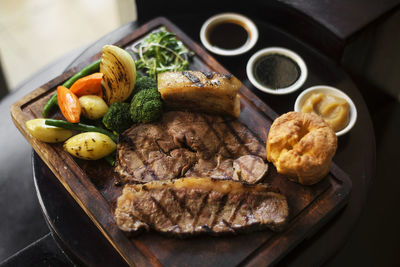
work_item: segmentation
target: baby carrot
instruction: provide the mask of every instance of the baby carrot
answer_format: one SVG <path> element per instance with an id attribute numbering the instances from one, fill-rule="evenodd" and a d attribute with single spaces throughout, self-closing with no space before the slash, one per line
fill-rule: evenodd
<path id="1" fill-rule="evenodd" d="M 58 86 L 57 89 L 57 98 L 58 104 L 62 113 L 66 119 L 68 121 L 72 123 L 76 123 L 80 121 L 81 107 L 77 96 L 73 93 L 67 88 L 63 86 Z"/>
<path id="2" fill-rule="evenodd" d="M 74 93 L 77 97 L 79 97 L 83 95 L 96 95 L 100 97 L 102 97 L 102 91 L 101 82 L 103 75 L 103 73 L 93 73 L 93 74 L 83 77 L 79 79 L 75 82 L 73 84 L 70 88 L 70 91 Z"/>
<path id="3" fill-rule="evenodd" d="M 74 82 L 80 78 L 92 73 L 99 71 L 100 61 L 100 59 L 94 62 L 93 62 L 71 77 L 65 82 L 64 82 L 63 86 L 67 88 L 70 88 Z M 45 105 L 43 109 L 42 114 L 43 117 L 47 117 L 51 112 L 54 107 L 58 105 L 57 100 L 57 95 L 56 93 L 51 96 L 51 97 Z"/>

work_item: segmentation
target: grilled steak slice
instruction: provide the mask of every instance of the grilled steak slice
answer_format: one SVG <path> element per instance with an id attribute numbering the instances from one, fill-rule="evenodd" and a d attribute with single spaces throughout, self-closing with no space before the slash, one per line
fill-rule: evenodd
<path id="1" fill-rule="evenodd" d="M 194 176 L 224 179 L 232 179 L 234 174 L 234 160 L 246 155 L 251 155 L 263 162 L 266 160 L 265 145 L 245 126 L 235 119 L 197 113 L 178 111 L 165 112 L 160 122 L 135 125 L 122 134 L 118 143 L 118 161 L 115 169 L 120 175 L 123 182 L 138 182 L 143 183 L 152 181 Z M 264 169 L 263 165 L 254 166 Z M 250 178 L 257 181 L 260 177 Z M 257 174 L 264 173 L 261 169 Z"/>
<path id="2" fill-rule="evenodd" d="M 286 222 L 289 214 L 287 201 L 285 197 L 264 184 L 251 185 L 229 180 L 221 180 L 209 178 L 202 178 L 191 177 L 172 180 L 150 182 L 146 184 L 125 185 L 122 195 L 118 198 L 115 217 L 118 226 L 122 231 L 135 232 L 151 228 L 159 232 L 184 237 L 190 235 L 196 235 L 205 233 L 215 235 L 265 229 L 278 230 L 282 229 Z"/>
<path id="3" fill-rule="evenodd" d="M 252 184 L 256 183 L 263 178 L 266 173 L 268 169 L 268 165 L 264 163 L 264 161 L 259 157 L 251 155 L 246 155 L 237 159 L 233 162 L 234 174 L 232 178 L 235 180 L 241 181 Z"/>

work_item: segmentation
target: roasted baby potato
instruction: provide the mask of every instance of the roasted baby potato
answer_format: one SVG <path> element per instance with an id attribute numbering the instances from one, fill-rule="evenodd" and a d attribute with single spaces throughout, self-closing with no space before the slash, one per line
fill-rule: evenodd
<path id="1" fill-rule="evenodd" d="M 62 142 L 66 140 L 72 136 L 73 132 L 70 130 L 57 127 L 51 126 L 45 124 L 45 119 L 41 118 L 37 119 L 33 119 L 26 122 L 26 126 L 31 135 L 43 142 L 52 143 Z"/>
<path id="2" fill-rule="evenodd" d="M 83 116 L 90 119 L 95 120 L 101 118 L 107 113 L 108 109 L 108 107 L 104 100 L 100 97 L 95 95 L 84 95 L 79 98 L 79 102 L 81 106 Z"/>
<path id="3" fill-rule="evenodd" d="M 104 157 L 111 153 L 116 149 L 116 145 L 111 138 L 104 134 L 96 132 L 86 132 L 74 136 L 67 140 L 64 144 L 64 148 L 67 152 L 76 157 L 87 160 L 96 160 Z"/>

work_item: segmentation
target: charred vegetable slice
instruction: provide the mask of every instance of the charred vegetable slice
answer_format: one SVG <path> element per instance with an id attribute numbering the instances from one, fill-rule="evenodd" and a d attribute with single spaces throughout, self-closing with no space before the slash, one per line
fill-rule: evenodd
<path id="1" fill-rule="evenodd" d="M 102 73 L 93 73 L 93 74 L 83 77 L 79 79 L 72 85 L 70 89 L 73 93 L 79 97 L 83 96 L 84 95 L 96 95 L 100 97 L 102 97 L 102 91 L 101 82 L 103 75 Z"/>
<path id="2" fill-rule="evenodd" d="M 66 121 L 63 120 L 47 119 L 45 121 L 46 126 L 47 125 L 54 126 L 62 128 L 67 129 L 84 132 L 97 132 L 102 133 L 108 136 L 115 142 L 117 142 L 117 136 L 110 132 L 102 128 L 90 125 L 79 123 L 70 123 Z"/>
<path id="3" fill-rule="evenodd" d="M 97 71 L 99 70 L 100 60 L 98 60 L 90 64 L 74 75 L 63 84 L 64 87 L 69 88 L 73 85 L 72 84 L 80 78 Z M 51 96 L 51 97 L 45 105 L 43 109 L 42 114 L 43 117 L 47 117 L 51 112 L 54 107 L 57 106 L 57 95 L 56 93 Z"/>
<path id="4" fill-rule="evenodd" d="M 82 159 L 91 160 L 96 160 L 104 157 L 112 153 L 116 149 L 116 145 L 110 137 L 101 133 L 95 132 L 86 132 L 74 136 L 67 140 L 64 144 L 64 149 L 69 153 L 74 156 Z"/>
<path id="5" fill-rule="evenodd" d="M 128 52 L 116 46 L 111 45 L 107 45 L 102 48 L 102 53 L 100 67 L 100 72 L 104 74 L 102 81 L 103 91 L 103 96 L 108 105 L 117 102 L 123 102 L 129 97 L 134 87 L 136 79 L 136 69 L 134 60 Z"/>
<path id="6" fill-rule="evenodd" d="M 72 123 L 76 123 L 80 121 L 81 109 L 81 108 L 78 97 L 67 88 L 63 86 L 58 86 L 57 89 L 57 100 L 61 111 L 66 120 Z"/>
<path id="7" fill-rule="evenodd" d="M 34 119 L 26 122 L 26 126 L 31 135 L 43 142 L 52 143 L 62 142 L 72 136 L 73 132 L 70 130 L 48 125 L 45 124 L 45 119 Z"/>
<path id="8" fill-rule="evenodd" d="M 87 118 L 94 120 L 102 118 L 107 112 L 108 111 L 108 107 L 104 100 L 100 97 L 96 95 L 84 95 L 79 98 L 79 102 L 81 106 L 82 111 L 82 115 Z"/>

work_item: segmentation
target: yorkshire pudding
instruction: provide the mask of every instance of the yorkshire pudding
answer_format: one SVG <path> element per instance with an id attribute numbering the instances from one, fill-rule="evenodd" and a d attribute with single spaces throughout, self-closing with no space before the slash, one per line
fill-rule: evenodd
<path id="1" fill-rule="evenodd" d="M 270 128 L 267 140 L 267 159 L 274 164 L 277 169 L 278 173 L 287 175 L 290 180 L 306 185 L 311 185 L 316 183 L 326 176 L 329 171 L 330 164 L 337 148 L 337 138 L 334 132 L 322 118 L 315 114 L 307 113 L 289 112 L 278 117 L 273 123 Z"/>

